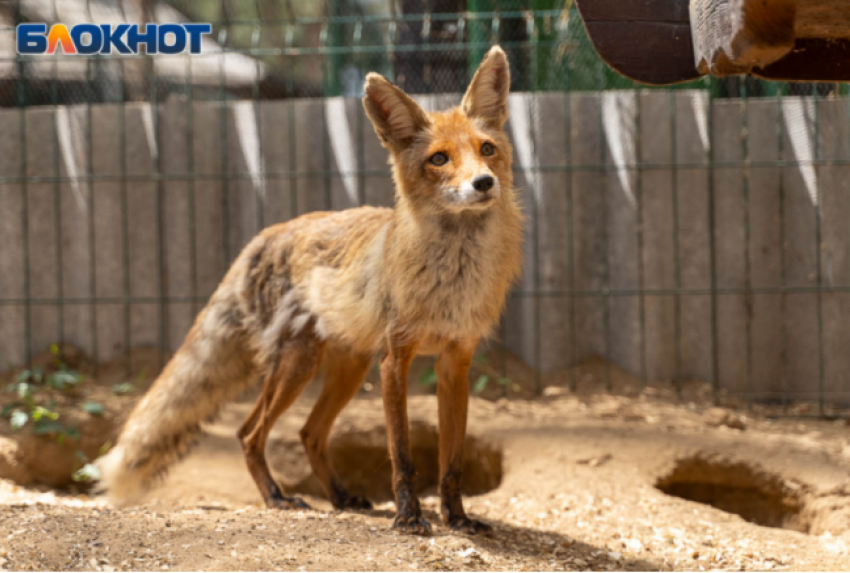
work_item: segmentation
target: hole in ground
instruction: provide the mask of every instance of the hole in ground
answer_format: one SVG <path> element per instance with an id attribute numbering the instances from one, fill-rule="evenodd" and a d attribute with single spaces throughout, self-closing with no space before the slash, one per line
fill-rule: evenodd
<path id="1" fill-rule="evenodd" d="M 336 433 L 329 446 L 333 467 L 350 493 L 364 496 L 374 502 L 390 501 L 394 499 L 392 489 L 392 468 L 387 447 L 387 437 L 385 426 L 376 426 L 369 429 L 354 429 Z M 503 476 L 503 453 L 501 447 L 488 441 L 468 435 L 465 440 L 462 488 L 464 495 L 479 495 L 495 489 L 500 486 Z M 326 497 L 325 491 L 312 473 L 301 443 L 277 440 L 268 443 L 267 458 L 272 469 L 289 492 Z M 425 422 L 413 421 L 410 425 L 410 437 L 412 453 L 417 474 L 416 485 L 418 494 L 436 493 L 439 484 L 438 437 L 437 428 Z"/>
<path id="2" fill-rule="evenodd" d="M 782 528 L 808 533 L 808 524 L 801 514 L 805 504 L 800 493 L 789 488 L 785 480 L 758 467 L 741 462 L 729 460 L 718 456 L 697 455 L 678 460 L 672 471 L 658 480 L 654 486 L 666 494 L 709 505 L 729 513 L 737 514 L 747 521 L 769 527 Z"/>

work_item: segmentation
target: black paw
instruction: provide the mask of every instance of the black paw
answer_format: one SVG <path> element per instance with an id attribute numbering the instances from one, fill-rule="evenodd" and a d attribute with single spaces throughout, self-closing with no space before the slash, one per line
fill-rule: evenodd
<path id="1" fill-rule="evenodd" d="M 420 515 L 410 515 L 398 514 L 395 519 L 393 524 L 393 528 L 402 532 L 415 535 L 430 536 L 432 532 L 431 524 Z"/>
<path id="2" fill-rule="evenodd" d="M 361 496 L 351 495 L 346 495 L 345 497 L 341 497 L 333 500 L 333 505 L 335 509 L 342 510 L 369 510 L 373 509 L 373 504 L 367 499 Z"/>
<path id="3" fill-rule="evenodd" d="M 451 530 L 472 535 L 480 534 L 491 535 L 493 531 L 492 527 L 480 521 L 469 518 L 466 516 L 449 520 L 447 525 Z"/>
<path id="4" fill-rule="evenodd" d="M 272 509 L 291 510 L 309 510 L 314 509 L 298 497 L 278 497 L 270 499 L 267 503 L 267 506 Z"/>

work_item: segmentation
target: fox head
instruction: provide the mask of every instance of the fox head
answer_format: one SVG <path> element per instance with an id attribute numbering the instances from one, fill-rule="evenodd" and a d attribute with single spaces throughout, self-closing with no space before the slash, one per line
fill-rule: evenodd
<path id="1" fill-rule="evenodd" d="M 442 212 L 484 211 L 497 203 L 502 196 L 510 192 L 512 181 L 511 169 L 512 153 L 509 142 L 502 129 L 508 117 L 507 105 L 510 80 L 507 58 L 501 48 L 494 46 L 485 56 L 471 82 L 460 106 L 446 111 L 430 113 L 425 111 L 410 97 L 380 74 L 370 73 L 366 78 L 363 101 L 366 112 L 385 148 L 390 151 L 398 193 L 414 208 Z"/>

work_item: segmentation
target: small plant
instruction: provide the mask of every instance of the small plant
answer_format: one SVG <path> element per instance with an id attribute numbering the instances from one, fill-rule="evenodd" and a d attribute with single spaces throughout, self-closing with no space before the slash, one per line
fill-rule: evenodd
<path id="1" fill-rule="evenodd" d="M 56 371 L 48 375 L 47 380 L 49 386 L 56 389 L 61 390 L 77 385 L 83 380 L 83 376 L 79 373 L 72 370 L 62 361 L 58 345 L 54 344 L 51 347 L 51 353 L 54 357 Z"/>
<path id="2" fill-rule="evenodd" d="M 36 436 L 47 435 L 55 436 L 57 444 L 64 445 L 68 439 L 78 439 L 80 435 L 78 428 L 63 423 L 57 410 L 56 397 L 61 394 L 67 395 L 85 379 L 83 374 L 72 369 L 62 360 L 59 346 L 54 344 L 50 349 L 53 358 L 47 369 L 34 368 L 21 371 L 7 387 L 7 391 L 15 395 L 14 401 L 0 409 L 0 418 L 8 418 L 13 432 L 28 429 Z M 96 481 L 100 478 L 97 466 L 90 462 L 85 452 L 78 450 L 74 453 L 75 459 L 71 472 L 72 479 L 77 482 Z M 106 412 L 105 404 L 89 399 L 84 399 L 78 406 L 82 411 L 92 416 L 103 416 Z M 132 392 L 135 388 L 134 382 L 126 382 L 113 386 L 113 394 L 120 395 Z M 85 398 L 89 393 L 85 390 L 73 392 L 76 397 Z M 108 441 L 101 449 L 101 455 L 112 446 Z M 142 372 L 137 381 L 142 381 L 146 373 Z"/>
<path id="3" fill-rule="evenodd" d="M 479 393 L 483 392 L 494 378 L 486 374 L 482 374 L 477 380 L 473 387 L 474 393 Z M 508 377 L 499 377 L 495 379 L 498 385 L 503 389 L 504 394 L 508 388 L 516 392 L 521 388 L 517 384 L 513 383 Z"/>
<path id="4" fill-rule="evenodd" d="M 438 380 L 438 377 L 434 368 L 432 367 L 427 370 L 421 375 L 420 379 L 420 383 L 422 386 L 429 387 L 437 384 Z"/>
<path id="5" fill-rule="evenodd" d="M 82 374 L 72 370 L 62 361 L 58 345 L 53 344 L 50 349 L 54 359 L 54 371 L 47 373 L 39 368 L 28 369 L 20 372 L 12 383 L 7 386 L 7 391 L 16 394 L 19 400 L 6 405 L 0 412 L 0 417 L 9 418 L 11 428 L 17 432 L 32 422 L 32 433 L 36 435 L 57 434 L 57 443 L 63 444 L 67 438 L 77 437 L 79 433 L 76 428 L 66 426 L 59 421 L 59 413 L 55 411 L 55 401 L 49 393 L 53 390 L 64 391 L 77 385 L 84 380 Z M 49 398 L 46 405 L 37 398 L 45 395 Z"/>
<path id="6" fill-rule="evenodd" d="M 138 384 L 141 384 L 144 380 L 147 373 L 145 369 L 138 374 L 135 382 L 123 382 L 113 385 L 111 389 L 112 393 L 119 396 L 128 394 L 133 392 Z"/>
<path id="7" fill-rule="evenodd" d="M 92 480 L 97 481 L 100 476 L 99 470 L 96 465 L 90 462 L 84 451 L 79 450 L 75 452 L 75 466 L 80 466 L 76 470 L 72 472 L 72 479 L 76 482 L 80 482 Z"/>
<path id="8" fill-rule="evenodd" d="M 474 393 L 479 394 L 483 392 L 493 380 L 502 388 L 503 394 L 506 394 L 508 390 L 519 391 L 520 387 L 508 378 L 497 374 L 495 369 L 488 364 L 485 356 L 481 355 L 475 355 L 473 359 L 475 369 L 483 372 L 476 380 L 472 387 Z M 421 385 L 428 387 L 435 385 L 438 381 L 438 377 L 434 368 L 428 368 L 421 376 L 419 381 Z"/>
<path id="9" fill-rule="evenodd" d="M 112 386 L 111 391 L 114 395 L 118 395 L 119 396 L 129 394 L 135 390 L 135 384 L 128 382 L 122 382 L 124 383 L 119 383 Z"/>
<path id="10" fill-rule="evenodd" d="M 91 462 L 83 451 L 78 450 L 75 454 L 76 462 L 80 467 L 73 472 L 72 478 L 75 482 L 94 481 L 100 481 L 100 470 L 95 464 Z M 105 455 L 111 447 L 111 442 L 107 441 L 100 448 L 98 457 Z"/>
<path id="11" fill-rule="evenodd" d="M 88 401 L 81 405 L 81 409 L 91 415 L 98 416 L 102 416 L 105 412 L 105 406 L 98 402 Z"/>

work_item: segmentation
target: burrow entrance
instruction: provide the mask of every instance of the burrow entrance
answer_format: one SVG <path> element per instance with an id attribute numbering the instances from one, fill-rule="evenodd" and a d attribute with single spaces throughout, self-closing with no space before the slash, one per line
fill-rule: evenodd
<path id="1" fill-rule="evenodd" d="M 352 494 L 364 496 L 374 502 L 393 501 L 392 482 L 392 468 L 387 447 L 387 437 L 384 425 L 366 429 L 354 429 L 337 432 L 329 445 L 331 459 L 337 474 Z M 462 488 L 464 495 L 479 495 L 495 489 L 500 486 L 503 476 L 503 453 L 500 445 L 472 436 L 467 436 L 464 449 L 463 477 Z M 267 450 L 267 458 L 272 469 L 289 492 L 325 497 L 325 492 L 312 472 L 300 442 L 282 441 L 270 441 Z M 421 494 L 436 493 L 439 483 L 438 432 L 436 427 L 428 423 L 415 421 L 410 424 L 410 439 L 417 476 L 416 480 L 417 492 Z"/>
<path id="2" fill-rule="evenodd" d="M 665 494 L 709 505 L 729 513 L 737 514 L 747 521 L 764 526 L 808 532 L 808 521 L 803 518 L 804 500 L 799 488 L 793 488 L 783 479 L 756 466 L 711 455 L 698 455 L 678 460 L 674 468 L 654 485 Z"/>

